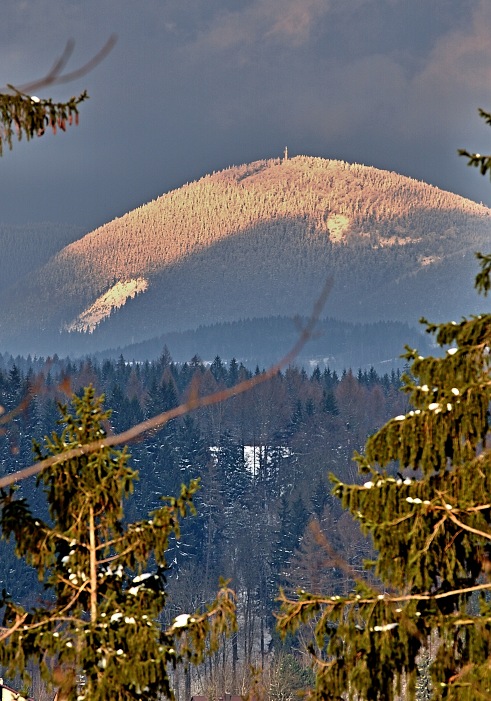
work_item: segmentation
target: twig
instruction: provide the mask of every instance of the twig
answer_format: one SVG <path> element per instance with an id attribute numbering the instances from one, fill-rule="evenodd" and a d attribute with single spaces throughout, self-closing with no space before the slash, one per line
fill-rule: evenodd
<path id="1" fill-rule="evenodd" d="M 397 596 L 386 594 L 375 597 L 340 597 L 328 598 L 313 595 L 306 599 L 301 599 L 293 600 L 288 598 L 282 593 L 278 598 L 279 602 L 295 606 L 297 611 L 314 604 L 335 607 L 342 605 L 376 604 L 383 602 L 386 604 L 414 601 L 427 601 L 438 600 L 454 596 L 459 596 L 480 591 L 486 591 L 491 589 L 491 583 L 485 583 L 459 589 L 431 594 L 427 593 L 421 594 L 410 594 Z"/>
<path id="2" fill-rule="evenodd" d="M 482 537 L 488 540 L 491 540 L 491 533 L 482 531 L 469 526 L 461 521 L 449 510 L 448 516 L 455 524 L 459 526 L 464 530 L 470 532 L 474 534 Z"/>
<path id="3" fill-rule="evenodd" d="M 244 393 L 274 377 L 278 372 L 292 362 L 312 335 L 319 316 L 324 306 L 332 286 L 332 280 L 328 279 L 321 293 L 314 306 L 312 313 L 300 334 L 298 339 L 289 352 L 277 363 L 272 366 L 266 371 L 249 379 L 243 381 L 230 388 L 223 389 L 201 398 L 194 391 L 187 401 L 177 407 L 157 415 L 140 423 L 121 433 L 68 450 L 40 461 L 21 470 L 0 478 L 0 489 L 37 474 L 47 467 L 59 464 L 83 455 L 96 452 L 104 448 L 131 442 L 141 435 L 153 429 L 160 429 L 172 419 L 185 415 L 197 409 L 215 404 Z"/>
<path id="4" fill-rule="evenodd" d="M 85 75 L 94 69 L 99 63 L 103 61 L 113 48 L 117 40 L 117 34 L 112 34 L 101 49 L 85 64 L 79 68 L 64 74 L 62 72 L 73 52 L 75 44 L 73 38 L 68 41 L 62 54 L 55 62 L 50 71 L 42 78 L 20 86 L 15 86 L 16 90 L 21 93 L 30 93 L 35 90 L 49 86 L 73 81 Z M 0 90 L 0 94 L 11 90 L 8 85 Z"/>
<path id="5" fill-rule="evenodd" d="M 339 569 L 348 577 L 359 584 L 364 581 L 360 576 L 360 575 L 332 545 L 327 536 L 322 530 L 318 521 L 315 520 L 311 522 L 311 528 L 316 544 L 324 549 L 330 559 L 330 564 Z"/>

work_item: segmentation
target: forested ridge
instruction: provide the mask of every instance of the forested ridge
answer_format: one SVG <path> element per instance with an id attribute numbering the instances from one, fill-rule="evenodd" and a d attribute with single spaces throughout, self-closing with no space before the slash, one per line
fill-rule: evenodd
<path id="1" fill-rule="evenodd" d="M 407 400 L 399 391 L 401 376 L 397 371 L 382 376 L 371 370 L 338 373 L 317 368 L 311 372 L 293 366 L 245 394 L 170 422 L 165 428 L 130 446 L 131 464 L 139 470 L 140 480 L 125 517 L 132 521 L 158 506 L 158 496 L 178 493 L 181 484 L 199 476 L 202 486 L 195 499 L 198 515 L 184 522 L 180 540 L 172 542 L 168 560 L 171 602 L 166 614 L 172 617 L 212 598 L 219 576 L 229 577 L 238 595 L 239 636 L 234 640 L 236 664 L 245 670 L 248 664 L 263 659 L 272 650 L 288 652 L 292 643 L 281 644 L 274 631 L 274 612 L 279 586 L 318 588 L 328 584 L 343 593 L 352 585 L 345 572 L 320 554 L 316 539 L 317 528 L 326 533 L 353 568 L 358 569 L 368 552 L 366 541 L 329 493 L 326 474 L 331 470 L 340 478 L 357 479 L 352 454 L 389 417 L 406 409 Z M 39 440 L 56 429 L 57 401 L 66 402 L 68 389 L 80 393 L 89 383 L 106 395 L 106 405 L 112 409 L 109 430 L 117 432 L 185 400 L 193 384 L 205 395 L 252 375 L 242 364 L 217 358 L 207 367 L 196 357 L 183 364 L 174 363 L 166 348 L 157 361 L 131 365 L 122 357 L 117 361 L 26 359 L 0 356 L 0 402 L 9 412 L 35 387 L 39 389 L 23 412 L 6 425 L 0 437 L 1 474 L 12 472 L 32 461 L 32 438 Z M 25 604 L 32 605 L 42 596 L 33 574 L 13 556 L 11 545 L 1 541 L 1 584 Z M 197 673 L 201 684 L 211 683 L 231 660 L 225 656 Z M 40 511 L 44 498 L 31 481 L 22 483 L 21 490 Z"/>
<path id="2" fill-rule="evenodd" d="M 307 320 L 303 318 L 269 317 L 218 323 L 183 332 L 168 333 L 149 340 L 93 354 L 99 359 L 116 358 L 120 355 L 137 361 L 156 360 L 164 346 L 168 347 L 174 359 L 182 363 L 197 353 L 205 362 L 210 363 L 216 355 L 225 358 L 234 357 L 248 368 L 267 367 L 277 362 L 279 355 L 293 346 L 298 336 L 300 326 L 305 326 Z M 328 318 L 318 320 L 315 333 L 308 340 L 297 356 L 296 363 L 312 369 L 317 363 L 322 369 L 327 366 L 340 372 L 347 367 L 367 367 L 374 366 L 377 371 L 384 373 L 401 366 L 401 350 L 405 344 L 419 348 L 424 352 L 429 351 L 431 343 L 428 335 L 401 322 L 375 322 L 370 324 L 352 323 Z M 86 335 L 74 342 L 74 349 L 81 355 Z"/>
<path id="3" fill-rule="evenodd" d="M 77 239 L 83 234 L 83 230 L 80 226 L 47 222 L 37 222 L 25 225 L 17 225 L 0 223 L 0 244 L 1 248 L 0 267 L 0 288 L 2 292 L 45 263 L 62 248 Z"/>
<path id="4" fill-rule="evenodd" d="M 0 330 L 8 350 L 43 353 L 62 352 L 66 337 L 84 328 L 80 315 L 116 286 L 138 279 L 145 280 L 145 290 L 116 309 L 101 309 L 99 324 L 93 330 L 91 351 L 144 340 L 166 331 L 182 331 L 217 322 L 276 315 L 307 314 L 327 276 L 334 281 L 327 314 L 350 321 L 401 320 L 415 322 L 422 313 L 432 316 L 459 315 L 477 303 L 471 289 L 473 254 L 489 239 L 490 221 L 488 208 L 416 180 L 362 165 L 300 156 L 287 160 L 259 161 L 213 174 L 168 193 L 103 226 L 64 248 L 35 274 L 8 289 L 0 315 Z M 452 281 L 458 277 L 466 293 L 457 295 Z"/>

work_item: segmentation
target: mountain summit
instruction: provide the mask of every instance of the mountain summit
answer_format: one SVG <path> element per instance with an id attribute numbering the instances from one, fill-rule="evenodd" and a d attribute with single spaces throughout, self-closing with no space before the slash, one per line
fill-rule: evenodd
<path id="1" fill-rule="evenodd" d="M 288 159 L 263 160 L 217 172 L 168 193 L 99 228 L 62 249 L 48 263 L 6 290 L 0 312 L 0 336 L 3 349 L 19 352 L 59 352 L 76 340 L 92 350 L 139 341 L 167 332 L 238 319 L 276 315 L 308 314 L 327 276 L 335 282 L 324 314 L 350 321 L 398 320 L 413 323 L 423 314 L 437 320 L 479 309 L 471 286 L 476 267 L 474 252 L 490 248 L 491 210 L 459 196 L 398 174 L 335 160 L 299 156 Z"/>

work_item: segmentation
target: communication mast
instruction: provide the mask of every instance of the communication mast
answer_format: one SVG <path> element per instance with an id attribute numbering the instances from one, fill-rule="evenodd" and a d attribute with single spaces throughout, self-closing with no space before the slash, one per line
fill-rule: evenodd
<path id="1" fill-rule="evenodd" d="M 284 150 L 284 161 L 287 161 L 288 159 L 288 147 L 286 146 Z"/>

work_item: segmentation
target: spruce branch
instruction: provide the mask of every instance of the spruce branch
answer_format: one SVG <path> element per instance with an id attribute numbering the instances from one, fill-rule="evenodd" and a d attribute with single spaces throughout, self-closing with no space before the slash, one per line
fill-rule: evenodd
<path id="1" fill-rule="evenodd" d="M 64 132 L 67 127 L 79 122 L 79 105 L 89 98 L 86 90 L 64 101 L 55 102 L 52 98 L 40 98 L 32 94 L 35 90 L 73 81 L 85 75 L 95 68 L 109 54 L 116 42 L 116 35 L 111 35 L 102 48 L 87 63 L 72 71 L 64 73 L 64 69 L 73 52 L 75 44 L 73 40 L 69 40 L 60 58 L 56 60 L 53 66 L 44 77 L 21 86 L 16 86 L 9 84 L 0 90 L 0 155 L 2 157 L 5 145 L 12 150 L 14 137 L 19 141 L 24 137 L 28 142 L 35 136 L 42 136 L 48 128 L 55 134 L 59 128 Z"/>

